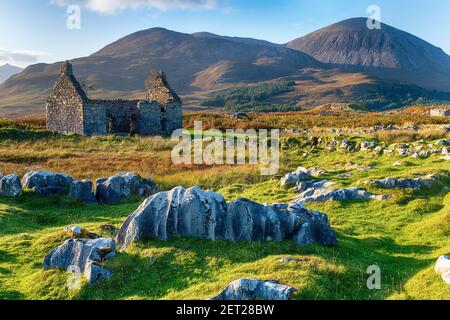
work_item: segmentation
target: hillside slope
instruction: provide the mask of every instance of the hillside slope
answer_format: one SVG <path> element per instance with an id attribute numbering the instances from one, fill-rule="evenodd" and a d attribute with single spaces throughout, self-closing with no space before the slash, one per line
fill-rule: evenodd
<path id="1" fill-rule="evenodd" d="M 7 64 L 0 66 L 0 84 L 2 83 L 12 76 L 16 74 L 22 72 L 20 71 L 24 70 L 18 67 Z"/>
<path id="2" fill-rule="evenodd" d="M 287 47 L 307 53 L 322 62 L 347 67 L 351 70 L 355 70 L 367 72 L 385 79 L 391 79 L 416 84 L 426 88 L 450 91 L 450 57 L 442 50 L 415 36 L 382 23 L 381 30 L 368 30 L 367 25 L 367 18 L 353 18 L 329 26 L 287 43 Z"/>
<path id="3" fill-rule="evenodd" d="M 264 81 L 292 74 L 301 68 L 322 66 L 319 62 L 307 55 L 288 48 L 241 43 L 218 38 L 200 37 L 175 32 L 160 28 L 154 28 L 148 30 L 140 31 L 120 39 L 88 57 L 72 60 L 76 76 L 87 89 L 90 97 L 126 98 L 140 96 L 144 90 L 144 82 L 151 70 L 160 69 L 165 71 L 173 88 L 181 94 L 188 94 L 198 90 L 205 90 L 232 83 Z M 58 73 L 60 63 L 50 64 L 38 64 L 29 67 L 0 86 L 0 106 L 22 106 L 27 105 L 42 106 L 49 91 L 52 87 Z"/>

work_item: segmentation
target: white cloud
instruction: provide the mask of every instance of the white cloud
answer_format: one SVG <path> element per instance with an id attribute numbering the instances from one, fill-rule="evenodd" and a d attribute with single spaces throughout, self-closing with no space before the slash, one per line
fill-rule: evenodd
<path id="1" fill-rule="evenodd" d="M 0 64 L 8 63 L 10 64 L 22 66 L 32 64 L 38 62 L 40 58 L 48 54 L 44 52 L 35 51 L 19 50 L 11 50 L 0 48 Z"/>
<path id="2" fill-rule="evenodd" d="M 61 6 L 65 6 L 73 4 L 78 4 L 92 11 L 93 11 L 105 14 L 113 14 L 129 8 L 134 9 L 141 7 L 144 7 L 156 9 L 163 11 L 174 9 L 202 9 L 207 10 L 216 8 L 219 0 L 50 0 L 51 3 Z"/>

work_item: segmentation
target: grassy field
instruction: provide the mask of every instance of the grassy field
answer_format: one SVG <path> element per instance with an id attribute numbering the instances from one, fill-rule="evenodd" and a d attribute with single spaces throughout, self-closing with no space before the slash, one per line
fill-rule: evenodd
<path id="1" fill-rule="evenodd" d="M 434 272 L 434 264 L 439 256 L 450 253 L 450 196 L 444 187 L 450 183 L 449 179 L 435 187 L 418 191 L 368 187 L 375 194 L 392 194 L 389 201 L 362 201 L 314 203 L 306 207 L 326 213 L 338 235 L 338 245 L 332 249 L 318 246 L 298 247 L 291 243 L 236 243 L 203 241 L 192 239 L 175 239 L 169 242 L 149 241 L 137 244 L 106 263 L 113 272 L 111 281 L 83 287 L 78 291 L 70 291 L 66 285 L 68 273 L 56 270 L 42 271 L 43 257 L 67 238 L 63 226 L 79 225 L 106 236 L 99 228 L 103 224 L 114 224 L 117 228 L 140 203 L 140 198 L 116 206 L 84 205 L 65 197 L 41 198 L 27 191 L 17 199 L 0 198 L 0 299 L 204 299 L 215 295 L 231 281 L 244 277 L 276 280 L 299 289 L 294 299 L 450 299 L 450 288 Z M 171 141 L 163 138 L 105 137 L 83 138 L 75 135 L 63 136 L 46 132 L 39 121 L 4 121 L 0 122 L 0 172 L 23 174 L 31 170 L 48 170 L 68 173 L 77 178 L 93 179 L 125 171 L 132 171 L 155 180 L 164 191 L 179 185 L 188 187 L 196 185 L 222 193 L 229 202 L 243 196 L 262 203 L 289 202 L 297 195 L 294 191 L 280 186 L 278 177 L 260 177 L 258 168 L 251 166 L 176 166 L 170 162 Z M 283 136 L 280 176 L 301 166 L 318 167 L 326 171 L 325 177 L 341 186 L 361 186 L 362 181 L 387 177 L 405 177 L 417 173 L 449 173 L 450 162 L 442 160 L 439 154 L 426 159 L 400 158 L 366 152 L 330 152 L 319 148 L 307 157 L 303 155 L 309 148 L 302 143 L 306 138 Z M 316 129 L 324 139 L 331 139 L 328 128 L 356 128 L 355 120 L 362 127 L 390 123 L 401 126 L 411 124 L 431 126 L 420 132 L 378 133 L 375 138 L 389 142 L 412 141 L 424 138 L 428 143 L 449 135 L 433 125 L 450 124 L 447 119 L 399 115 L 375 114 L 371 116 L 353 114 L 351 120 L 345 115 L 322 117 L 312 114 L 276 114 L 272 120 L 263 115 L 249 123 L 238 123 L 222 115 L 190 114 L 185 119 L 186 128 L 194 118 L 204 119 L 208 127 L 227 128 L 252 126 L 258 120 L 261 127 L 272 127 Z M 373 291 L 366 288 L 367 268 L 375 264 L 382 269 L 382 289 Z M 369 138 L 350 134 L 346 138 L 358 142 Z M 286 264 L 279 263 L 281 257 L 292 257 L 294 262 Z M 368 171 L 358 171 L 354 165 L 374 167 Z M 398 160 L 405 162 L 403 166 L 392 166 Z M 351 177 L 341 178 L 342 173 L 352 173 Z"/>

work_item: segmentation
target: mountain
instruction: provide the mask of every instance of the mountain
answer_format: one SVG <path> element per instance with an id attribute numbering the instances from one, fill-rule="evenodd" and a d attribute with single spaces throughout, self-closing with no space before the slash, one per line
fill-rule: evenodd
<path id="1" fill-rule="evenodd" d="M 186 94 L 244 83 L 264 81 L 292 74 L 301 68 L 318 67 L 323 65 L 308 55 L 285 47 L 267 46 L 228 40 L 223 38 L 197 36 L 175 32 L 160 28 L 154 28 L 131 34 L 107 46 L 90 56 L 72 60 L 74 71 L 81 84 L 88 88 L 88 96 L 95 98 L 129 98 L 140 97 L 145 90 L 144 83 L 151 70 L 158 69 L 164 70 L 172 87 L 181 94 Z M 22 72 L 0 85 L 0 106 L 12 108 L 19 106 L 39 106 L 42 110 L 47 95 L 57 77 L 61 62 L 53 64 L 39 64 L 28 67 Z"/>
<path id="2" fill-rule="evenodd" d="M 287 43 L 287 47 L 306 53 L 324 63 L 330 64 L 354 71 L 362 71 L 386 79 L 412 83 L 430 89 L 450 91 L 450 57 L 441 49 L 415 36 L 385 24 L 381 24 L 381 29 L 370 30 L 367 26 L 367 18 L 352 18 L 329 26 Z"/>
<path id="3" fill-rule="evenodd" d="M 18 67 L 7 64 L 0 66 L 0 84 L 2 83 L 12 76 L 16 74 L 22 72 L 20 71 L 24 70 Z"/>
<path id="4" fill-rule="evenodd" d="M 280 47 L 283 45 L 273 43 L 265 40 L 261 40 L 257 39 L 240 37 L 235 37 L 223 36 L 207 32 L 197 32 L 199 33 L 195 33 L 191 34 L 195 37 L 202 38 L 211 38 L 227 40 L 234 42 L 253 45 L 271 46 L 274 47 Z"/>
<path id="5" fill-rule="evenodd" d="M 151 70 L 164 70 L 172 87 L 180 94 L 186 108 L 192 110 L 210 109 L 211 103 L 218 108 L 217 96 L 230 95 L 226 100 L 237 104 L 239 108 L 251 108 L 260 103 L 266 104 L 261 110 L 274 109 L 272 105 L 287 106 L 292 110 L 309 108 L 322 104 L 342 102 L 367 103 L 372 109 L 384 109 L 422 101 L 432 103 L 450 100 L 447 93 L 427 92 L 423 88 L 450 92 L 449 57 L 440 49 L 412 35 L 384 24 L 381 30 L 367 30 L 365 18 L 355 18 L 338 23 L 293 41 L 286 45 L 279 45 L 258 39 L 221 36 L 206 32 L 188 34 L 176 32 L 161 28 L 154 28 L 133 33 L 114 42 L 89 56 L 71 60 L 76 76 L 91 98 L 124 99 L 144 98 L 144 83 Z M 46 99 L 57 77 L 61 62 L 51 64 L 36 64 L 29 67 L 0 84 L 0 116 L 20 116 L 34 114 L 43 114 Z M 280 93 L 276 88 L 285 88 Z M 285 83 L 290 83 L 287 91 Z"/>

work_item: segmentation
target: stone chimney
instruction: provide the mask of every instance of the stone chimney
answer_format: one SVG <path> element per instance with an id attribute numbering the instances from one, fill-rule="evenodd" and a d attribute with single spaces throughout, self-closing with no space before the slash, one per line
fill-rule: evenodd
<path id="1" fill-rule="evenodd" d="M 61 65 L 60 70 L 60 76 L 59 74 L 60 79 L 56 82 L 55 88 L 61 83 L 64 87 L 64 83 L 70 82 L 77 93 L 83 100 L 87 101 L 88 99 L 86 94 L 82 87 L 78 81 L 75 77 L 73 73 L 73 69 L 72 64 L 68 61 L 66 61 Z"/>
<path id="2" fill-rule="evenodd" d="M 181 100 L 174 90 L 172 90 L 167 81 L 165 73 L 162 71 L 153 71 L 150 75 L 148 80 L 146 82 L 147 92 L 146 96 L 146 100 L 155 101 L 165 106 L 171 103 L 181 103 Z"/>

